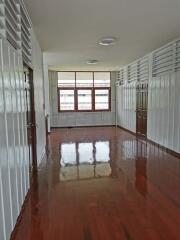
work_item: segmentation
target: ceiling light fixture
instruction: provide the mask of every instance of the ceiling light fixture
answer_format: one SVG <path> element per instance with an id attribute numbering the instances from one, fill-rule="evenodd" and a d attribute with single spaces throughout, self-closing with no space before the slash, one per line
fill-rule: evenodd
<path id="1" fill-rule="evenodd" d="M 114 45 L 117 41 L 118 39 L 115 37 L 105 37 L 101 39 L 100 39 L 98 43 L 101 45 L 105 46 Z"/>
<path id="2" fill-rule="evenodd" d="M 99 63 L 99 60 L 93 59 L 90 60 L 89 61 L 88 59 L 87 64 L 92 65 Z"/>

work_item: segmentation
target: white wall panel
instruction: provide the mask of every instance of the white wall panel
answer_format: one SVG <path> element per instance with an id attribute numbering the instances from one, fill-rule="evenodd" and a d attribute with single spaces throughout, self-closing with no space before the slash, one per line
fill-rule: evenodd
<path id="1" fill-rule="evenodd" d="M 34 33 L 33 31 L 32 34 L 32 54 L 33 60 L 32 58 L 33 68 L 34 88 L 34 95 L 35 103 L 36 117 L 37 129 L 36 127 L 37 143 L 37 157 L 38 165 L 39 165 L 43 156 L 45 152 L 45 118 L 44 99 L 44 88 L 43 71 L 42 52 L 38 42 Z"/>
<path id="2" fill-rule="evenodd" d="M 20 1 L 21 7 L 23 14 L 16 9 L 16 1 L 9 1 L 9 5 L 5 5 L 7 1 L 1 1 L 3 10 L 4 4 L 10 15 L 7 14 L 7 11 L 3 11 L 1 15 L 2 21 L 11 25 L 11 27 L 1 25 L 0 30 L 3 35 L 0 35 L 0 240 L 9 240 L 12 231 L 16 223 L 17 218 L 21 210 L 22 205 L 29 188 L 29 160 L 27 134 L 27 126 L 26 113 L 27 115 L 24 77 L 23 60 L 23 55 L 26 63 L 31 65 L 33 70 L 35 93 L 35 102 L 36 118 L 38 126 L 37 131 L 37 160 L 39 164 L 43 154 L 45 153 L 45 134 L 44 99 L 44 92 L 42 62 L 42 53 L 33 31 L 31 31 L 32 36 L 29 35 L 29 31 L 31 27 L 22 1 Z M 23 25 L 24 29 L 26 28 L 26 34 L 28 30 L 28 35 L 19 34 L 22 29 L 17 21 L 15 20 L 20 19 L 22 17 L 26 26 Z M 28 49 L 29 51 L 24 50 L 24 44 Z M 31 49 L 31 39 L 32 41 L 32 52 Z M 22 39 L 22 44 L 18 45 Z M 28 56 L 24 55 L 25 51 Z M 24 43 L 24 37 L 26 40 Z"/>
<path id="3" fill-rule="evenodd" d="M 148 121 L 148 138 L 168 148 L 177 152 L 180 152 L 180 94 L 179 96 L 180 88 L 180 71 L 175 71 L 177 72 L 166 73 L 162 75 L 154 77 L 150 80 L 149 90 Z"/>
<path id="4" fill-rule="evenodd" d="M 2 182 L 1 171 L 1 167 L 0 170 L 0 239 L 6 239 L 5 225 L 4 210 L 3 193 Z M 1 154 L 0 156 L 1 158 Z"/>
<path id="5" fill-rule="evenodd" d="M 180 152 L 180 93 L 179 95 L 180 87 L 180 72 L 178 67 L 179 59 L 179 39 L 164 46 L 157 50 L 152 53 L 152 77 L 150 77 L 149 91 L 149 95 L 148 116 L 148 138 L 168 148 L 177 152 Z"/>
<path id="6" fill-rule="evenodd" d="M 21 81 L 20 78 L 20 74 L 19 63 L 20 55 L 19 57 L 16 53 L 15 56 L 15 63 L 14 67 L 15 75 L 16 95 L 16 104 L 17 120 L 18 124 L 17 129 L 17 138 L 16 151 L 18 152 L 17 165 L 18 185 L 18 193 L 19 209 L 22 204 L 24 196 L 23 191 L 23 187 L 24 183 L 23 179 L 24 175 L 23 167 L 24 159 L 24 153 L 23 148 L 24 144 L 23 139 L 24 139 L 23 132 L 23 128 L 24 122 L 23 118 L 22 105 L 21 91 L 23 91 L 22 79 Z"/>
<path id="7" fill-rule="evenodd" d="M 7 238 L 8 239 L 13 228 L 13 223 L 12 202 L 12 194 L 13 190 L 11 190 L 11 172 L 12 174 L 11 168 L 12 163 L 14 159 L 12 155 L 13 148 L 11 140 L 8 138 L 11 138 L 12 125 L 11 112 L 11 105 L 10 107 L 11 101 L 11 97 L 10 86 L 9 77 L 8 56 L 9 52 L 8 50 L 8 46 L 6 42 L 1 40 L 1 57 L 2 55 L 1 62 L 2 70 L 3 102 L 3 118 L 1 123 L 0 121 L 1 127 L 2 129 L 3 127 L 3 132 L 2 136 L 5 136 L 2 147 L 3 147 L 4 157 L 5 158 L 1 158 L 1 168 L 2 184 L 3 198 L 4 206 L 4 210 L 5 216 L 4 214 L 6 236 Z"/>
<path id="8" fill-rule="evenodd" d="M 5 122 L 5 114 L 4 93 L 4 87 L 3 76 L 2 55 L 2 41 L 0 38 L 0 196 L 0 200 L 2 212 L 0 211 L 1 230 L 0 233 L 1 239 L 5 239 L 6 234 L 8 234 L 11 229 L 11 221 L 10 202 L 10 192 L 9 187 L 5 187 L 9 185 L 9 170 L 7 158 L 7 143 L 6 139 Z"/>
<path id="9" fill-rule="evenodd" d="M 148 91 L 147 134 L 148 139 L 149 139 L 176 152 L 180 152 L 180 93 L 180 77 L 179 60 L 180 52 L 179 50 L 180 40 L 175 40 L 149 54 L 149 55 L 123 68 L 119 71 L 120 76 L 117 80 L 117 85 L 116 89 L 117 95 L 117 124 L 136 133 L 136 112 L 135 114 L 136 106 L 136 82 L 142 82 L 144 81 L 149 82 L 148 87 Z M 127 67 L 129 70 L 129 75 L 122 74 L 122 69 L 125 74 Z M 137 75 L 136 70 L 132 70 L 137 62 Z M 131 85 L 127 83 L 131 81 Z M 132 65 L 132 68 L 128 67 Z"/>
<path id="10" fill-rule="evenodd" d="M 16 223 L 17 218 L 20 212 L 21 208 L 29 187 L 29 165 L 28 150 L 27 137 L 26 104 L 23 67 L 22 55 L 11 46 L 6 40 L 0 39 L 0 240 L 6 240 L 10 239 L 10 235 Z M 39 164 L 43 154 L 45 153 L 45 121 L 43 105 L 44 101 L 44 97 L 43 93 L 44 89 L 43 84 L 42 58 L 41 51 L 38 44 L 33 37 L 34 54 L 33 63 L 34 77 L 35 97 L 36 119 L 38 124 L 37 133 L 37 159 Z"/>
<path id="11" fill-rule="evenodd" d="M 27 186 L 27 182 L 29 178 L 29 172 L 26 171 L 26 167 L 28 159 L 27 158 L 27 147 L 28 149 L 27 142 L 27 131 L 26 124 L 27 126 L 26 116 L 25 97 L 24 85 L 23 70 L 22 60 L 19 56 L 17 64 L 19 80 L 20 98 L 20 126 L 21 140 L 21 144 L 20 146 L 22 154 L 21 157 L 22 157 L 21 161 L 22 181 L 22 200 L 24 200 L 26 194 Z"/>
<path id="12" fill-rule="evenodd" d="M 10 153 L 10 169 L 11 185 L 12 205 L 13 225 L 14 227 L 19 211 L 18 193 L 17 176 L 17 161 L 16 142 L 17 134 L 16 136 L 17 130 L 17 123 L 16 110 L 17 112 L 16 105 L 16 91 L 15 86 L 14 65 L 14 60 L 15 50 L 9 46 L 8 49 L 8 54 L 9 78 L 8 80 L 9 84 L 9 88 L 10 96 L 9 105 L 8 109 L 9 109 L 8 113 L 9 117 L 10 115 L 11 121 L 8 125 L 11 124 L 12 128 L 8 128 L 9 140 L 9 144 L 10 148 L 8 149 L 12 149 Z"/>
<path id="13" fill-rule="evenodd" d="M 44 91 L 45 99 L 44 97 L 45 105 L 45 116 L 49 115 L 48 116 L 48 132 L 50 132 L 50 95 L 49 95 L 50 93 L 49 88 L 50 90 L 49 83 L 49 76 L 48 65 L 44 64 L 43 67 L 44 83 Z"/>
<path id="14" fill-rule="evenodd" d="M 136 82 L 131 82 L 133 83 L 125 84 L 126 85 L 117 86 L 117 124 L 127 129 L 133 131 L 131 132 L 136 132 L 136 89 Z"/>
<path id="15" fill-rule="evenodd" d="M 3 207 L 3 211 L 1 216 L 4 220 L 4 224 L 5 234 L 3 239 L 9 239 L 11 232 L 16 224 L 16 220 L 18 216 L 24 199 L 29 187 L 29 176 L 27 152 L 26 118 L 25 97 L 22 62 L 21 57 L 5 40 L 1 40 L 1 58 L 0 60 L 1 68 L 0 72 L 1 76 L 1 100 L 0 98 L 1 106 L 1 113 L 0 130 L 1 128 L 0 161 L 1 181 L 0 185 L 1 189 L 1 200 L 0 202 Z"/>

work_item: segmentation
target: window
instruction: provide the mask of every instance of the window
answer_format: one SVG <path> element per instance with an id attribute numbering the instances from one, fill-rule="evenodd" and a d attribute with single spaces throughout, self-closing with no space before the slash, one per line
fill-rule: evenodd
<path id="1" fill-rule="evenodd" d="M 59 111 L 92 111 L 90 112 L 99 111 L 110 111 L 111 105 L 111 99 L 110 76 L 110 72 L 58 72 L 58 105 Z"/>

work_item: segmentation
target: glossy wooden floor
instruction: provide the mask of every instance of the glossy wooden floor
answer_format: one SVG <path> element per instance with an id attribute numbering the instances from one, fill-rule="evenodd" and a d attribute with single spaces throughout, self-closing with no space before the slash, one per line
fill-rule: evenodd
<path id="1" fill-rule="evenodd" d="M 21 220 L 16 230 L 13 240 L 131 240 L 176 240 L 180 239 L 180 159 L 176 158 L 153 145 L 139 140 L 134 136 L 122 130 L 111 127 L 103 128 L 89 128 L 61 129 L 53 130 L 50 137 L 51 149 L 49 158 L 44 161 L 40 168 L 38 176 L 34 178 L 34 182 L 24 208 Z"/>

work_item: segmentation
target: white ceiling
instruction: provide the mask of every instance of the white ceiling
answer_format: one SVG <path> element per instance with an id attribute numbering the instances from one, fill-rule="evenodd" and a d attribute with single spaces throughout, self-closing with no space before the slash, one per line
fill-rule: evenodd
<path id="1" fill-rule="evenodd" d="M 50 65 L 51 69 L 66 70 L 115 70 L 124 65 L 138 58 L 168 42 L 180 36 L 180 0 L 25 0 L 26 5 L 31 17 L 37 37 L 44 52 L 45 59 L 46 63 Z M 118 43 L 113 46 L 104 47 L 97 44 L 98 40 L 105 36 L 114 36 L 119 39 Z M 97 59 L 101 61 L 97 66 L 89 66 L 85 63 L 89 59 Z"/>

